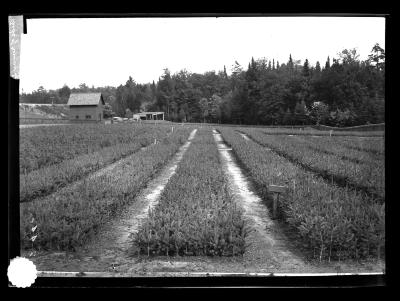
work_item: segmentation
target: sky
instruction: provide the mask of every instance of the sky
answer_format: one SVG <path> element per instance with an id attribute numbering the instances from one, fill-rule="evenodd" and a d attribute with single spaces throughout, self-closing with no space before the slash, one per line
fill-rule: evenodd
<path id="1" fill-rule="evenodd" d="M 125 83 L 130 75 L 138 83 L 156 82 L 163 73 L 163 69 L 167 68 L 173 73 L 185 69 L 190 72 L 199 73 L 223 70 L 224 64 L 229 75 L 235 60 L 246 69 L 251 58 L 257 59 L 263 57 L 283 63 L 287 63 L 290 53 L 294 60 L 301 60 L 301 64 L 307 58 L 312 66 L 318 61 L 324 66 L 328 55 L 331 59 L 344 49 L 356 48 L 361 59 L 366 59 L 376 42 L 385 49 L 385 19 L 381 17 L 212 17 L 198 18 L 125 18 L 27 19 L 27 34 L 23 34 L 21 40 L 20 75 L 20 90 L 28 93 L 42 86 L 47 90 L 60 88 L 66 83 L 70 88 L 78 87 L 80 83 L 85 83 L 89 86 L 118 86 Z"/>

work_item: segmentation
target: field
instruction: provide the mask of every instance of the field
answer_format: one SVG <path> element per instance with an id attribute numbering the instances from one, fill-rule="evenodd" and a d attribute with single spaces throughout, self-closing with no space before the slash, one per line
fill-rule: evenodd
<path id="1" fill-rule="evenodd" d="M 75 124 L 67 126 L 40 127 L 20 129 L 20 233 L 22 250 L 36 262 L 42 270 L 74 270 L 79 262 L 88 270 L 104 270 L 119 264 L 121 272 L 166 271 L 165 264 L 173 260 L 171 271 L 278 271 L 300 272 L 335 271 L 337 264 L 348 271 L 380 270 L 385 257 L 385 153 L 383 132 L 347 132 L 332 136 L 328 131 L 249 127 L 209 126 L 172 124 Z M 280 195 L 276 218 L 272 218 L 273 196 L 269 185 L 284 185 L 284 192 Z M 177 268 L 184 260 L 186 268 Z"/>
<path id="2" fill-rule="evenodd" d="M 296 230 L 307 248 L 313 253 L 313 257 L 330 259 L 356 258 L 373 255 L 378 257 L 382 256 L 384 244 L 384 193 L 378 201 L 363 191 L 364 186 L 358 186 L 354 185 L 354 189 L 349 189 L 353 179 L 347 178 L 348 184 L 332 182 L 325 175 L 332 175 L 333 180 L 339 171 L 347 172 L 348 162 L 344 162 L 340 155 L 329 155 L 303 146 L 302 141 L 294 140 L 290 137 L 282 139 L 281 136 L 264 136 L 261 131 L 253 130 L 244 130 L 253 140 L 244 140 L 239 133 L 228 129 L 220 129 L 224 138 L 232 147 L 237 156 L 249 173 L 258 188 L 258 193 L 265 199 L 267 204 L 271 204 L 268 186 L 271 184 L 287 186 L 288 190 L 281 203 L 280 212 L 285 221 Z M 377 173 L 384 169 L 383 159 L 369 163 L 378 166 Z M 377 178 L 370 178 L 372 183 L 380 183 Z M 362 174 L 361 168 L 354 169 Z M 382 188 L 371 184 L 374 189 Z M 312 165 L 316 168 L 303 168 Z M 365 178 L 353 178 L 360 181 Z M 378 173 L 376 177 L 382 176 Z"/>
<path id="3" fill-rule="evenodd" d="M 149 213 L 149 218 L 137 235 L 136 242 L 141 253 L 167 255 L 173 254 L 188 255 L 228 255 L 232 256 L 244 253 L 244 223 L 241 217 L 241 213 L 233 201 L 227 186 L 220 162 L 216 145 L 212 137 L 208 131 L 200 131 L 180 164 L 176 174 L 172 177 L 162 193 L 159 206 Z"/>

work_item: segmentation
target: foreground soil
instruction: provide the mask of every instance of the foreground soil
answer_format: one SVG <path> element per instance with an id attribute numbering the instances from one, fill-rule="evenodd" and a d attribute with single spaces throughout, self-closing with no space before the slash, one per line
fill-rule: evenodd
<path id="1" fill-rule="evenodd" d="M 104 253 L 100 256 L 92 253 L 82 252 L 76 252 L 72 253 L 64 252 L 41 252 L 30 258 L 28 252 L 23 252 L 22 256 L 26 257 L 33 261 L 39 271 L 77 272 L 98 272 L 115 273 L 115 276 L 158 276 L 161 274 L 164 276 L 173 276 L 177 275 L 190 276 L 190 273 L 288 273 L 370 273 L 374 272 L 379 273 L 384 272 L 385 266 L 383 262 L 371 261 L 362 261 L 358 262 L 352 261 L 324 263 L 320 263 L 316 261 L 298 265 L 285 263 L 279 264 L 275 263 L 271 263 L 269 258 L 260 258 L 256 260 L 249 260 L 244 257 L 208 257 L 202 256 L 180 257 L 157 257 L 137 256 L 117 250 L 107 249 L 102 248 L 98 253 Z"/>

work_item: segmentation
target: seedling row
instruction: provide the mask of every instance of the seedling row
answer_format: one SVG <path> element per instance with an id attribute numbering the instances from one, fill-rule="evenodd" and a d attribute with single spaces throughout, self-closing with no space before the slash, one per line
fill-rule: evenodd
<path id="1" fill-rule="evenodd" d="M 295 140 L 297 144 L 302 144 L 312 150 L 330 155 L 336 156 L 340 159 L 345 161 L 349 161 L 358 164 L 376 165 L 379 164 L 383 165 L 383 159 L 384 159 L 382 155 L 375 155 L 369 152 L 364 151 L 357 149 L 350 149 L 342 144 L 329 138 L 317 138 L 306 136 L 292 136 L 291 139 Z M 287 139 L 287 137 L 283 137 L 283 139 Z"/>
<path id="2" fill-rule="evenodd" d="M 138 152 L 131 156 L 122 167 L 116 168 L 98 177 L 89 177 L 74 187 L 67 186 L 46 198 L 26 203 L 21 203 L 20 207 L 21 211 L 21 240 L 24 247 L 30 247 L 44 249 L 72 250 L 82 245 L 97 232 L 99 226 L 103 224 L 128 203 L 133 201 L 138 193 L 157 172 L 161 167 L 167 163 L 187 139 L 191 130 L 187 128 L 179 128 L 156 144 L 149 145 L 146 150 Z M 34 227 L 36 237 L 32 241 L 32 231 Z"/>
<path id="3" fill-rule="evenodd" d="M 156 134 L 162 131 L 165 135 L 171 127 L 153 126 L 145 126 L 133 124 L 125 125 L 116 125 L 110 126 L 102 124 L 74 124 L 76 125 L 49 127 L 27 128 L 20 130 L 20 174 L 26 174 L 34 170 L 67 160 L 75 157 L 79 155 L 88 154 L 98 151 L 106 147 L 114 146 L 120 144 L 128 144 L 137 141 L 138 136 L 145 134 Z"/>
<path id="4" fill-rule="evenodd" d="M 149 214 L 148 218 L 136 236 L 135 243 L 138 253 L 148 255 L 194 255 L 231 256 L 243 254 L 245 247 L 245 234 L 244 223 L 241 210 L 237 207 L 228 189 L 226 179 L 221 164 L 217 148 L 210 129 L 199 129 L 191 145 L 180 163 L 176 172 L 169 181 L 161 195 L 159 203 Z"/>
<path id="5" fill-rule="evenodd" d="M 380 137 L 384 136 L 384 131 L 366 131 L 362 132 L 358 131 L 351 131 L 323 130 L 323 131 L 315 129 L 304 127 L 306 128 L 256 128 L 260 129 L 266 133 L 272 135 L 290 135 L 311 136 L 315 136 L 328 137 L 332 136 L 337 137 L 347 137 L 351 136 L 352 138 L 361 137 Z M 248 127 L 242 127 L 245 128 L 250 128 Z"/>
<path id="6" fill-rule="evenodd" d="M 266 135 L 259 131 L 246 129 L 242 128 L 241 132 L 245 133 L 255 141 L 260 144 L 272 149 L 281 155 L 294 162 L 299 164 L 304 168 L 317 173 L 324 177 L 324 178 L 344 187 L 348 186 L 357 189 L 383 201 L 385 197 L 385 174 L 383 161 L 377 161 L 377 163 L 365 164 L 359 164 L 346 160 L 342 160 L 335 155 L 325 153 L 311 149 L 307 143 L 302 143 L 298 140 L 291 137 L 283 136 L 276 136 Z"/>
<path id="7" fill-rule="evenodd" d="M 305 249 L 309 251 L 310 256 L 320 260 L 324 260 L 352 258 L 381 257 L 384 253 L 385 231 L 384 227 L 385 205 L 377 202 L 356 190 L 352 190 L 336 186 L 328 183 L 320 177 L 305 170 L 269 149 L 251 140 L 246 140 L 237 132 L 231 129 L 221 127 L 219 130 L 225 140 L 231 147 L 244 168 L 248 171 L 250 176 L 256 187 L 259 194 L 270 208 L 272 207 L 271 194 L 268 189 L 270 184 L 287 186 L 288 190 L 281 198 L 279 209 L 280 218 L 291 226 L 296 232 Z"/>
<path id="8" fill-rule="evenodd" d="M 111 146 L 102 148 L 97 151 L 79 155 L 71 159 L 67 159 L 61 162 L 41 167 L 26 174 L 20 174 L 20 202 L 25 202 L 34 200 L 39 197 L 43 197 L 65 186 L 70 183 L 78 180 L 114 162 L 130 155 L 162 138 L 168 135 L 168 127 L 152 128 L 150 127 L 137 130 L 133 129 L 135 136 L 131 136 L 132 142 L 124 142 Z M 67 153 L 72 153 L 72 149 L 77 145 L 73 145 L 69 147 L 66 147 Z M 78 149 L 85 147 L 80 145 Z M 91 134 L 90 130 L 87 135 Z M 63 155 L 62 151 L 59 156 Z M 55 145 L 58 141 L 54 141 Z M 84 134 L 80 133 L 81 137 Z M 128 131 L 131 129 L 124 129 Z"/>

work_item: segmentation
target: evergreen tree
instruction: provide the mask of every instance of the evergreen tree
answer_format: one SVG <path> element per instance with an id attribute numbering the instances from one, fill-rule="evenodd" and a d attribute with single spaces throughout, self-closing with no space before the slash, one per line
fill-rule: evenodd
<path id="1" fill-rule="evenodd" d="M 242 76 L 243 78 L 243 69 L 241 65 L 236 61 L 235 60 L 235 64 L 232 68 L 231 83 L 231 89 L 232 91 L 239 86 L 240 86 L 242 81 L 243 81 Z"/>
<path id="2" fill-rule="evenodd" d="M 319 61 L 317 61 L 316 64 L 315 70 L 318 74 L 321 70 L 321 69 Z"/>
<path id="3" fill-rule="evenodd" d="M 289 60 L 287 65 L 290 71 L 291 70 L 294 68 L 294 65 L 291 54 L 290 55 Z"/>
<path id="4" fill-rule="evenodd" d="M 251 59 L 251 68 L 255 70 L 256 68 L 256 64 L 253 57 Z"/>
<path id="5" fill-rule="evenodd" d="M 224 66 L 224 71 L 223 72 L 226 79 L 228 76 L 227 74 L 225 64 Z"/>
<path id="6" fill-rule="evenodd" d="M 385 53 L 384 49 L 381 48 L 377 42 L 372 49 L 372 54 L 369 55 L 368 62 L 375 66 L 377 69 L 381 71 L 384 70 L 385 66 Z"/>
<path id="7" fill-rule="evenodd" d="M 329 69 L 330 67 L 330 57 L 328 56 L 325 66 L 325 69 Z"/>
<path id="8" fill-rule="evenodd" d="M 310 75 L 310 71 L 308 59 L 306 59 L 303 66 L 302 75 L 305 77 L 309 77 Z"/>

